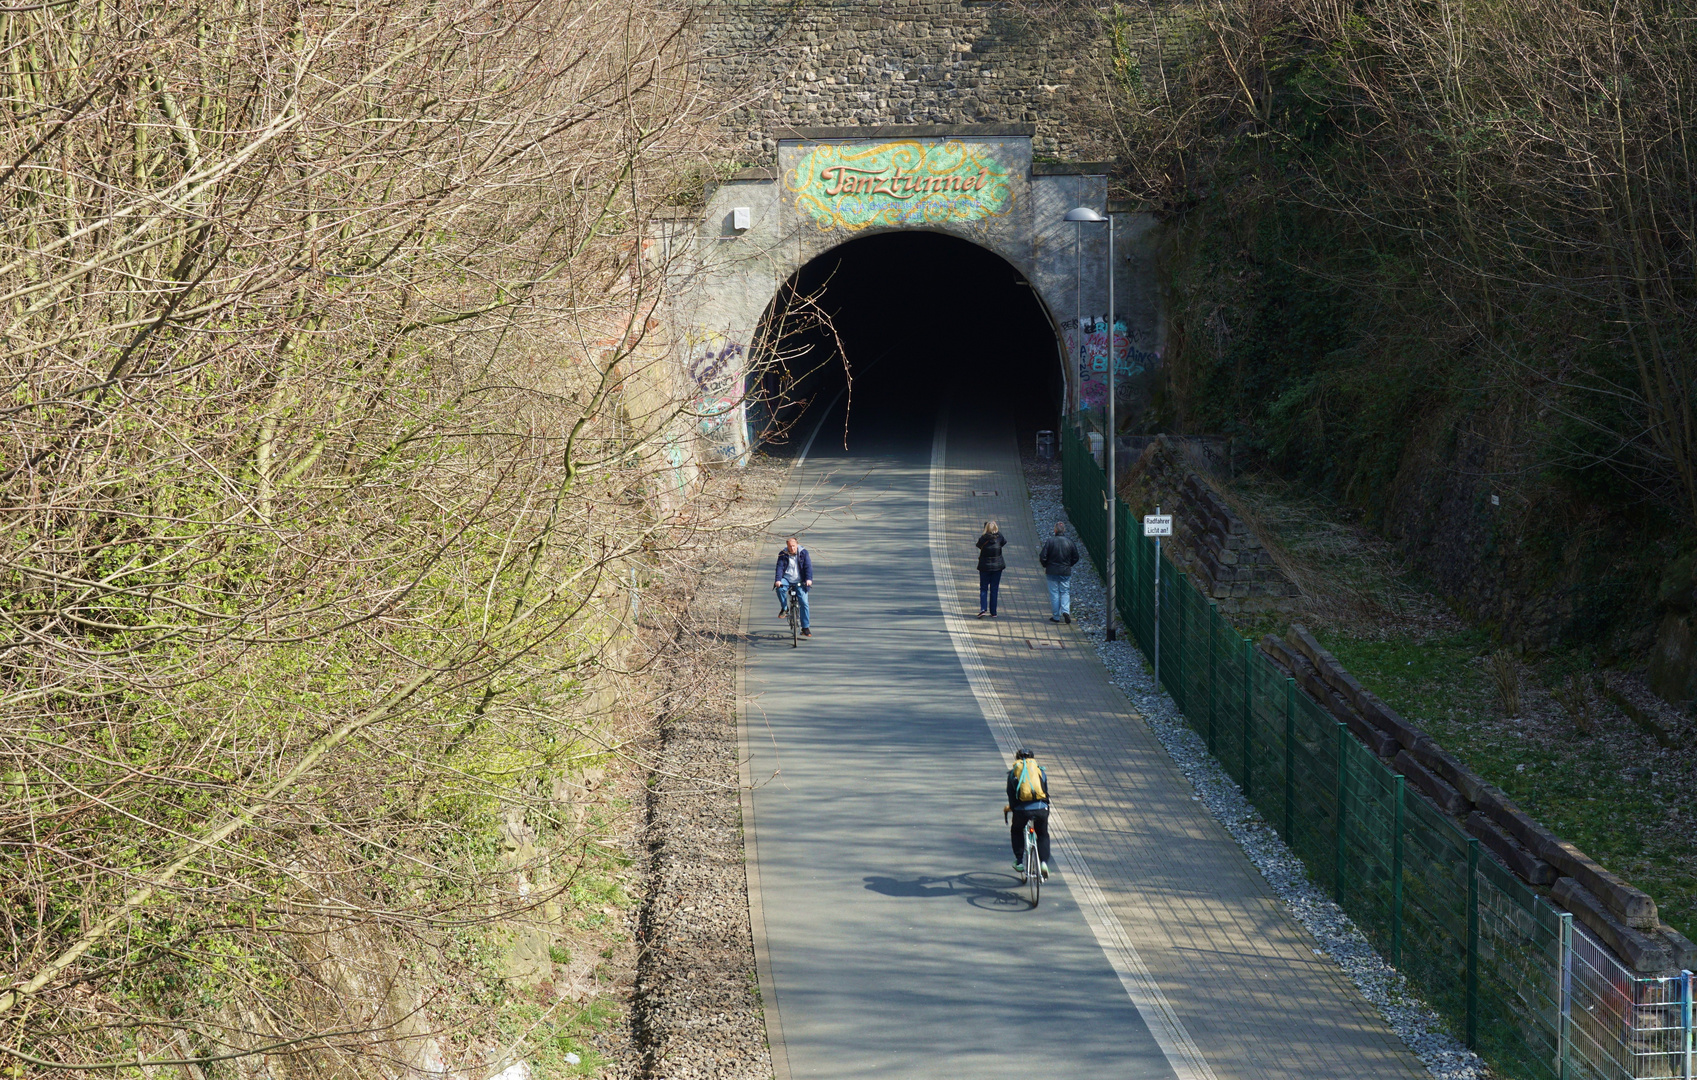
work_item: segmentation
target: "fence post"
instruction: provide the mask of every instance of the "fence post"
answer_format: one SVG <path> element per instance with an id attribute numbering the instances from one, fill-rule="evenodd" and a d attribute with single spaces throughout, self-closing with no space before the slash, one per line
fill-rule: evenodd
<path id="1" fill-rule="evenodd" d="M 1176 661 L 1173 688 L 1173 696 L 1182 714 L 1188 716 L 1189 712 L 1185 687 L 1185 662 L 1184 647 L 1186 635 L 1186 589 L 1187 575 L 1181 571 L 1174 576 L 1176 638 L 1175 647 Z"/>
<path id="2" fill-rule="evenodd" d="M 1245 638 L 1242 659 L 1244 674 L 1242 686 L 1243 724 L 1244 795 L 1246 800 L 1253 800 L 1252 772 L 1253 718 L 1252 695 L 1252 643 Z"/>
<path id="3" fill-rule="evenodd" d="M 1129 512 L 1125 515 L 1121 515 L 1120 511 L 1127 508 L 1118 500 L 1116 495 L 1111 501 L 1111 511 L 1115 518 L 1115 594 L 1113 598 L 1116 613 L 1123 624 L 1125 620 L 1127 607 L 1120 604 L 1121 597 L 1128 593 L 1128 580 L 1124 570 L 1129 562 L 1125 541 L 1130 534 L 1130 523 Z"/>
<path id="4" fill-rule="evenodd" d="M 1394 794 L 1392 849 L 1391 955 L 1392 967 L 1400 967 L 1403 877 L 1402 872 L 1403 837 L 1403 821 L 1406 778 L 1399 774 L 1394 777 Z"/>
<path id="5" fill-rule="evenodd" d="M 1144 612 L 1147 622 L 1144 641 L 1146 649 L 1152 645 L 1154 631 L 1153 588 L 1153 567 L 1154 546 L 1146 539 L 1139 537 L 1141 546 L 1139 584 Z"/>
<path id="6" fill-rule="evenodd" d="M 1208 648 L 1209 652 L 1208 671 L 1208 716 L 1207 741 L 1210 754 L 1216 754 L 1217 668 L 1217 627 L 1218 623 L 1217 604 L 1210 598 L 1209 605 L 1209 619 Z"/>
<path id="7" fill-rule="evenodd" d="M 1152 602 L 1150 593 L 1152 588 L 1151 557 L 1153 553 L 1152 546 L 1147 539 L 1139 537 L 1139 567 L 1138 581 L 1140 601 L 1146 622 L 1143 642 L 1146 650 L 1151 646 L 1152 640 L 1153 615 L 1151 614 Z"/>
<path id="8" fill-rule="evenodd" d="M 1572 913 L 1563 912 L 1559 914 L 1560 920 L 1560 970 L 1557 1073 L 1558 1080 L 1567 1080 L 1567 1066 L 1569 1054 L 1572 995 Z"/>
<path id="9" fill-rule="evenodd" d="M 1144 643 L 1146 652 L 1153 646 L 1155 635 L 1156 609 L 1153 601 L 1154 581 L 1153 577 L 1154 547 L 1149 540 L 1140 537 L 1141 549 L 1139 586 L 1142 591 L 1143 608 L 1147 621 Z"/>
<path id="10" fill-rule="evenodd" d="M 1697 982 L 1691 970 L 1683 970 L 1684 987 L 1682 1009 L 1684 1073 L 1685 1080 L 1692 1080 L 1697 1072 L 1697 1063 L 1693 1061 L 1697 1056 L 1697 1031 L 1694 1031 L 1693 1006 L 1693 989 Z"/>
<path id="11" fill-rule="evenodd" d="M 1125 542 L 1129 548 L 1130 572 L 1128 576 L 1131 599 L 1130 605 L 1132 616 L 1128 624 L 1138 644 L 1147 652 L 1148 646 L 1148 637 L 1143 631 L 1141 614 L 1142 604 L 1142 567 L 1143 563 L 1142 548 L 1143 541 L 1140 529 L 1128 529 Z"/>
<path id="12" fill-rule="evenodd" d="M 1120 569 L 1123 551 L 1123 543 L 1118 510 L 1120 505 L 1116 495 L 1110 492 L 1107 508 L 1107 512 L 1114 529 L 1116 540 L 1111 553 L 1114 561 L 1112 577 L 1113 585 L 1109 598 L 1111 621 L 1123 621 L 1123 612 L 1120 608 L 1119 601 L 1124 582 Z"/>
<path id="13" fill-rule="evenodd" d="M 1335 831 L 1333 899 L 1341 908 L 1343 901 L 1343 869 L 1345 858 L 1345 840 L 1347 813 L 1347 783 L 1348 767 L 1347 756 L 1349 736 L 1347 725 L 1341 721 L 1335 726 L 1337 759 Z"/>
<path id="14" fill-rule="evenodd" d="M 1466 988 L 1466 1045 L 1471 1049 L 1477 1049 L 1478 976 L 1477 966 L 1478 954 L 1478 888 L 1479 840 L 1475 837 L 1468 837 L 1467 874 Z"/>
<path id="15" fill-rule="evenodd" d="M 1297 844 L 1293 833 L 1294 765 L 1294 707 L 1295 681 L 1292 676 L 1285 679 L 1284 724 L 1284 837 L 1294 852 Z"/>

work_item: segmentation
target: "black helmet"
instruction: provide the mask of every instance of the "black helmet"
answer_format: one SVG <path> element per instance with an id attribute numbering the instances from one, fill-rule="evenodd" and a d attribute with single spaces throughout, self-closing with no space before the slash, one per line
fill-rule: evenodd
<path id="1" fill-rule="evenodd" d="M 1031 749 L 1021 748 L 1016 752 L 1015 759 L 1017 760 L 1031 758 L 1035 758 L 1035 754 Z"/>

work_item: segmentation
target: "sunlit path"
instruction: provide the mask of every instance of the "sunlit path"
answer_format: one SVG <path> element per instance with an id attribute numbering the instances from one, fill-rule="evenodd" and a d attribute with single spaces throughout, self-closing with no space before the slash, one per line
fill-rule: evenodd
<path id="1" fill-rule="evenodd" d="M 770 601 L 770 566 L 757 566 L 750 581 L 745 709 L 759 916 L 781 1075 L 820 1076 L 1028 1075 L 1033 1066 L 1059 1076 L 1418 1077 L 1421 1066 L 1280 908 L 1238 849 L 1189 797 L 1189 787 L 1110 685 L 1079 630 L 1051 625 L 1009 422 L 991 407 L 957 402 L 933 473 L 932 439 L 943 402 L 920 394 L 868 408 L 852 423 L 848 443 L 816 447 L 791 487 L 818 492 L 811 509 L 779 524 L 802 535 L 816 562 L 815 638 L 792 651 Z M 1033 742 L 1049 763 L 1071 849 L 1085 864 L 1063 867 L 1035 913 L 1020 901 L 999 812 L 1004 761 L 986 711 L 1003 709 L 1003 735 Z M 998 517 L 1011 538 L 1000 620 L 959 619 L 977 607 L 971 547 L 984 517 Z M 950 572 L 934 575 L 930 530 L 940 522 Z M 959 640 L 951 640 L 938 587 L 957 590 L 947 603 Z M 1027 639 L 1056 640 L 1067 648 L 1034 651 Z M 1128 963 L 1143 973 L 1142 1014 Z M 974 687 L 961 656 L 979 665 Z"/>

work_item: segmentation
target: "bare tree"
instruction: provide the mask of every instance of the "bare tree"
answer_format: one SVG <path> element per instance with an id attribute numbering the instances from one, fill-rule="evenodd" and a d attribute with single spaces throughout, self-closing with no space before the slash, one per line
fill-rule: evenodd
<path id="1" fill-rule="evenodd" d="M 558 780 L 607 749 L 592 689 L 620 667 L 626 567 L 677 540 L 655 508 L 656 444 L 688 414 L 654 317 L 666 271 L 642 254 L 648 219 L 702 152 L 703 101 L 690 69 L 689 5 L 661 0 L 336 1 L 310 5 L 194 0 L 186 4 L 38 5 L 0 13 L 0 286 L 5 403 L 0 412 L 0 914 L 7 979 L 0 991 L 0 1052 L 32 1068 L 93 1069 L 264 1058 L 292 1075 L 360 1075 L 410 1060 L 433 1032 L 448 1052 L 471 1052 L 491 1023 L 486 1001 L 427 992 L 396 965 L 410 949 L 447 957 L 494 919 L 543 908 L 618 858 L 558 802 Z M 527 837 L 503 853 L 491 839 L 504 830 Z"/>
<path id="2" fill-rule="evenodd" d="M 1456 1 L 1376 0 L 1360 5 L 1318 0 L 1148 0 L 1111 6 L 1119 78 L 1113 103 L 1125 187 L 1179 215 L 1207 197 L 1230 202 L 1247 224 L 1274 201 L 1308 206 L 1331 251 L 1360 253 L 1356 260 L 1316 258 L 1297 269 L 1329 277 L 1373 310 L 1384 354 L 1400 349 L 1399 334 L 1435 352 L 1473 357 L 1469 384 L 1486 386 L 1513 419 L 1507 442 L 1531 472 L 1553 463 L 1605 469 L 1690 524 L 1697 521 L 1697 372 L 1693 360 L 1697 331 L 1697 225 L 1689 194 L 1697 184 L 1691 153 L 1697 62 L 1688 13 L 1655 0 L 1600 6 L 1573 0 L 1539 0 L 1506 8 Z M 1189 346 L 1207 352 L 1209 335 L 1192 333 Z M 1073 18 L 1103 18 L 1076 5 Z"/>

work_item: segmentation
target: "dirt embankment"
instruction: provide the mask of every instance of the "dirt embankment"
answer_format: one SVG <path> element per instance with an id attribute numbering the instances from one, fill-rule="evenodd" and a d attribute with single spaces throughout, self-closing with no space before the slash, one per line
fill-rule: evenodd
<path id="1" fill-rule="evenodd" d="M 660 694 L 649 744 L 640 755 L 647 768 L 644 897 L 636 920 L 637 952 L 631 1022 L 633 1052 L 627 1075 L 672 1080 L 770 1078 L 772 1070 L 755 966 L 743 854 L 735 680 L 743 589 L 751 566 L 763 557 L 767 517 L 788 470 L 782 464 L 756 461 L 731 482 L 726 524 L 679 553 L 672 584 L 663 595 L 649 594 L 643 621 L 653 635 L 656 680 Z"/>

